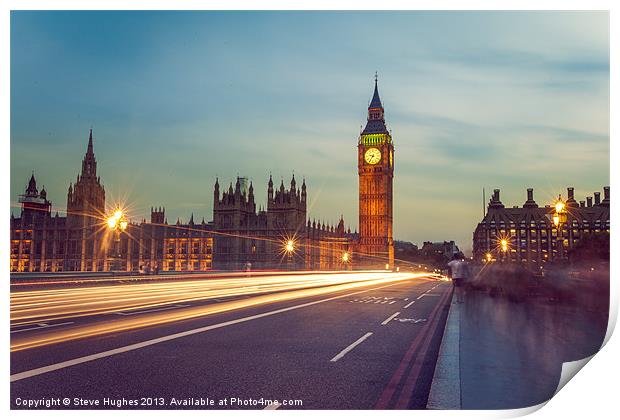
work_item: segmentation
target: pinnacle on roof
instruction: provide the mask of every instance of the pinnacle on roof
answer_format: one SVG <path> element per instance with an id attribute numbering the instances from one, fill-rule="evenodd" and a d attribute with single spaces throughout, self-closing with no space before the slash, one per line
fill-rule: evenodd
<path id="1" fill-rule="evenodd" d="M 38 192 L 36 185 L 36 181 L 34 175 L 34 171 L 33 171 L 27 187 L 26 192 L 27 194 L 31 194 L 36 195 Z"/>
<path id="2" fill-rule="evenodd" d="M 375 83 L 374 92 L 369 108 L 383 108 L 379 95 L 378 90 L 378 76 L 376 72 L 375 75 Z"/>
<path id="3" fill-rule="evenodd" d="M 89 140 L 87 149 L 87 153 L 93 153 L 93 145 L 92 132 L 92 128 L 91 126 L 89 133 Z"/>
<path id="4" fill-rule="evenodd" d="M 366 125 L 361 134 L 363 135 L 374 134 L 390 134 L 385 124 L 384 115 L 384 110 L 378 92 L 377 77 L 375 74 L 375 84 L 374 93 L 370 104 L 368 107 L 368 117 Z"/>
<path id="5" fill-rule="evenodd" d="M 97 176 L 96 171 L 96 160 L 93 149 L 92 127 L 89 132 L 89 139 L 86 153 L 82 161 L 82 169 L 81 176 L 82 178 L 87 177 L 91 177 L 95 178 Z"/>

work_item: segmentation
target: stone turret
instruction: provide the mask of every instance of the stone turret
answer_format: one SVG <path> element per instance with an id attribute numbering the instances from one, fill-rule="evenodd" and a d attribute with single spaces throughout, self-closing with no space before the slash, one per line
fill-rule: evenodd
<path id="1" fill-rule="evenodd" d="M 94 154 L 92 129 L 90 129 L 87 150 L 82 162 L 82 169 L 80 174 L 76 177 L 76 182 L 73 186 L 70 184 L 67 197 L 67 211 L 68 223 L 73 224 L 79 223 L 81 224 L 94 225 L 99 223 L 99 218 L 105 214 L 105 190 L 97 173 L 97 162 Z"/>
<path id="2" fill-rule="evenodd" d="M 534 199 L 533 190 L 533 188 L 528 188 L 527 191 L 527 199 L 523 206 L 525 208 L 537 208 L 538 206 Z"/>

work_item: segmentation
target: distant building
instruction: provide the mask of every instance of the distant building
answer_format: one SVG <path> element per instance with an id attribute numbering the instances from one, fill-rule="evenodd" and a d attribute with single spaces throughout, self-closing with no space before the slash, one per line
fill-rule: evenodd
<path id="1" fill-rule="evenodd" d="M 394 241 L 395 252 L 408 252 L 418 254 L 419 250 L 417 245 L 411 242 L 405 241 L 401 241 L 398 240 Z"/>
<path id="2" fill-rule="evenodd" d="M 424 242 L 422 247 L 420 250 L 420 254 L 423 259 L 427 261 L 431 261 L 437 263 L 446 263 L 453 259 L 454 255 L 459 253 L 460 251 L 458 247 L 452 239 L 451 241 L 435 242 Z"/>
<path id="3" fill-rule="evenodd" d="M 558 255 L 558 230 L 553 222 L 554 209 L 550 204 L 540 208 L 534 199 L 532 188 L 527 189 L 527 198 L 522 207 L 506 208 L 500 200 L 500 189 L 495 190 L 488 204 L 486 215 L 473 232 L 473 257 L 480 261 L 486 258 L 488 252 L 494 260 L 503 258 L 500 246 L 501 238 L 506 238 L 508 245 L 505 258 L 510 261 L 531 265 L 540 265 L 559 257 L 565 258 L 568 250 L 578 243 L 586 234 L 610 231 L 610 189 L 607 185 L 603 190 L 603 200 L 599 192 L 594 192 L 594 202 L 591 196 L 578 203 L 574 197 L 574 187 L 567 188 L 566 212 L 567 220 L 561 226 L 562 245 L 560 251 L 563 255 Z"/>

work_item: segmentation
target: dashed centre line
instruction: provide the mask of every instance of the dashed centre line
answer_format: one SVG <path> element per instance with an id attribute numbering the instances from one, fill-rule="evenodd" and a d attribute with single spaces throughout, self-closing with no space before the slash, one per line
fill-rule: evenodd
<path id="1" fill-rule="evenodd" d="M 410 307 L 414 303 L 421 298 L 427 296 L 440 296 L 436 294 L 432 294 L 428 293 L 430 292 L 439 286 L 440 285 L 435 285 L 430 289 L 426 291 L 422 294 L 416 298 L 412 299 L 412 301 L 406 304 L 403 308 L 406 309 Z M 408 298 L 403 299 L 406 300 L 408 300 Z"/>
<path id="2" fill-rule="evenodd" d="M 410 306 L 416 302 L 416 300 L 412 300 L 412 301 L 408 303 L 408 304 L 404 306 L 405 309 L 410 307 Z"/>
<path id="3" fill-rule="evenodd" d="M 330 362 L 336 362 L 346 355 L 346 354 L 352 350 L 373 334 L 372 332 L 368 332 L 361 337 L 357 340 L 348 346 L 331 359 Z"/>
<path id="4" fill-rule="evenodd" d="M 397 316 L 401 313 L 399 312 L 397 312 L 393 314 L 381 323 L 381 325 L 386 325 Z"/>

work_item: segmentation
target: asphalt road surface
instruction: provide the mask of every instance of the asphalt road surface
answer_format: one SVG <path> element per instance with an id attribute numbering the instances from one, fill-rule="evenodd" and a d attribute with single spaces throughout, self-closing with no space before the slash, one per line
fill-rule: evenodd
<path id="1" fill-rule="evenodd" d="M 244 279 L 255 282 L 251 287 L 239 277 L 238 290 L 210 280 L 175 283 L 176 295 L 165 285 L 151 282 L 146 289 L 126 289 L 140 285 L 115 285 L 45 289 L 13 290 L 11 294 L 11 408 L 122 409 L 418 409 L 425 408 L 452 292 L 452 284 L 429 276 L 415 276 L 403 273 L 310 274 L 302 276 L 276 276 L 260 279 Z"/>

